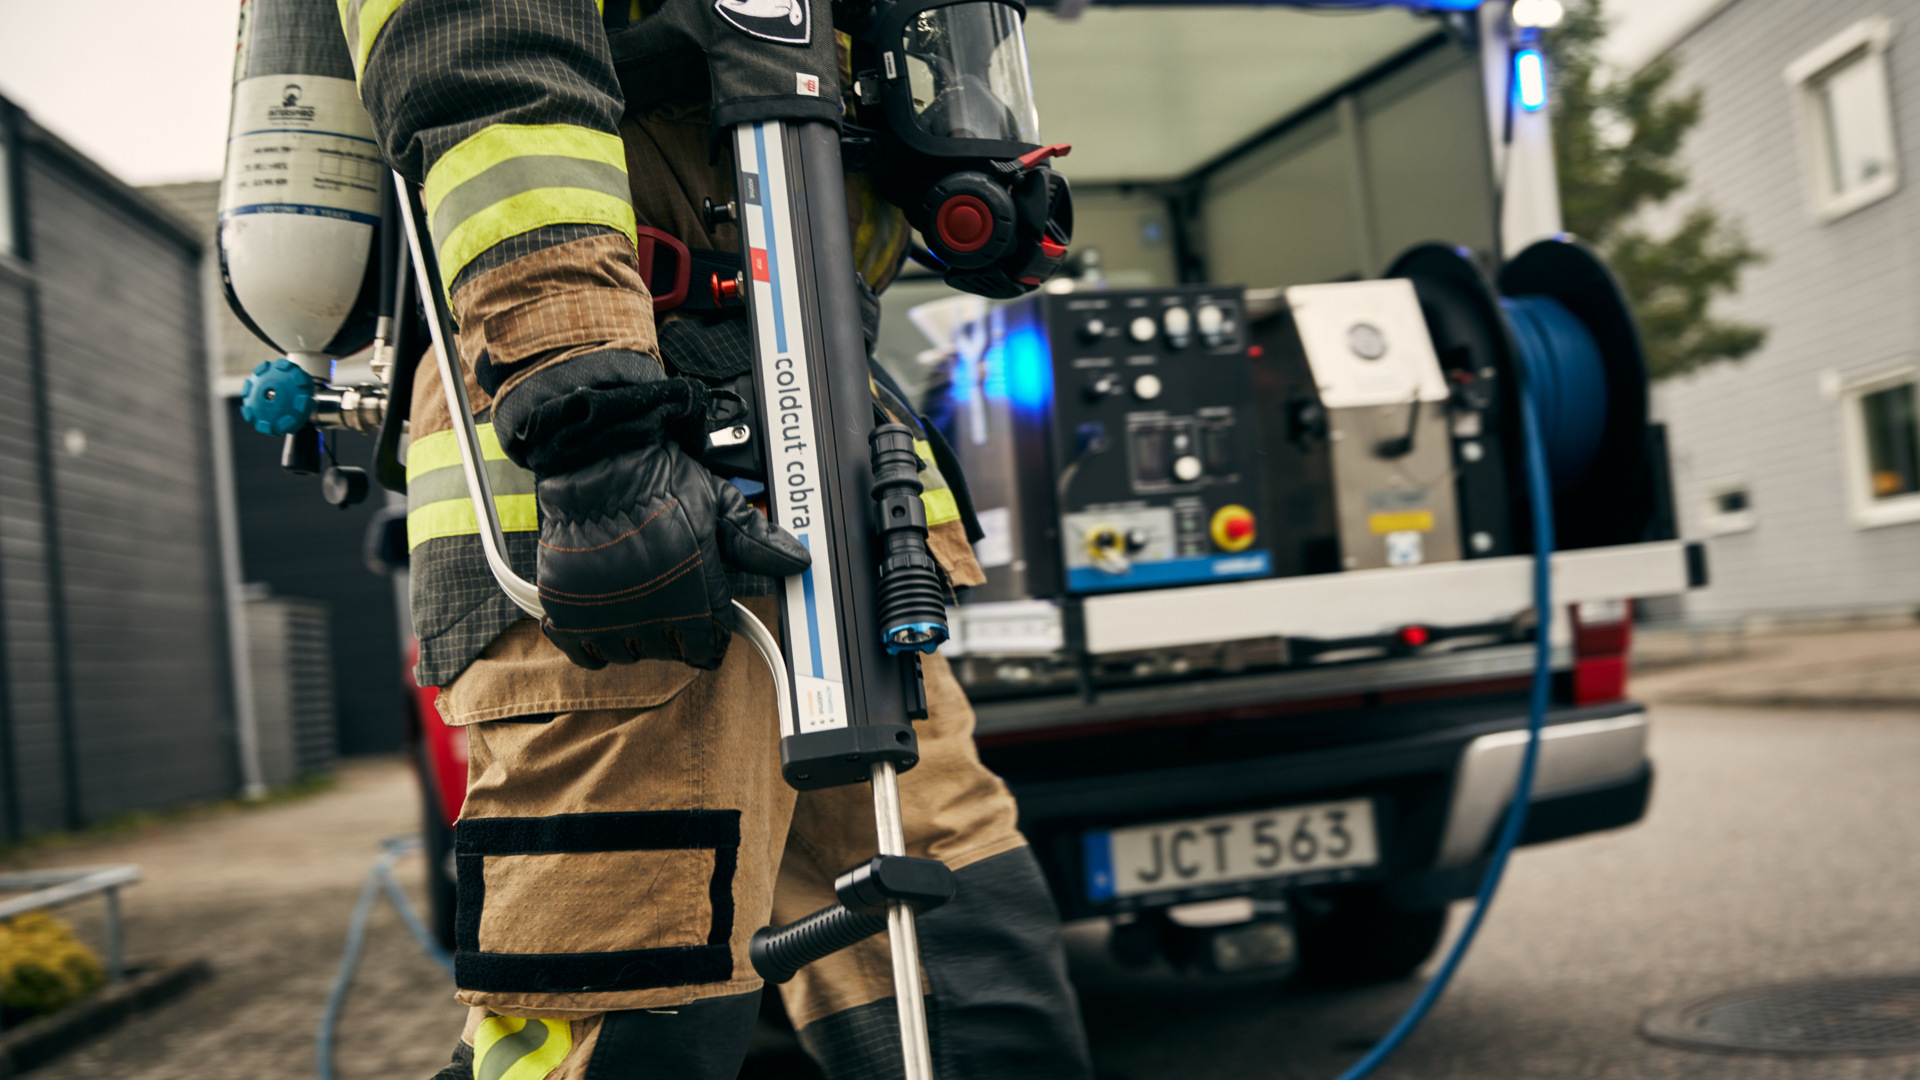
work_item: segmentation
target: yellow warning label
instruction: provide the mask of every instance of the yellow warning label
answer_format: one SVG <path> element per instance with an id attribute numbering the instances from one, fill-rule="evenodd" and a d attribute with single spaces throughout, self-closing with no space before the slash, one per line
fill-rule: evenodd
<path id="1" fill-rule="evenodd" d="M 1385 513 L 1375 513 L 1370 515 L 1368 520 L 1370 531 L 1376 535 L 1410 531 L 1422 532 L 1431 531 L 1435 525 L 1432 511 L 1420 510 Z"/>

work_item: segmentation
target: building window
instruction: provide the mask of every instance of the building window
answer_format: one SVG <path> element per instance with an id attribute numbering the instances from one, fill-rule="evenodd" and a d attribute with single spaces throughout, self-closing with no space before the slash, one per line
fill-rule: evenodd
<path id="1" fill-rule="evenodd" d="M 1796 60 L 1785 72 L 1800 100 L 1803 151 L 1813 212 L 1821 221 L 1830 221 L 1886 197 L 1898 187 L 1898 170 L 1884 53 L 1892 27 L 1885 19 L 1862 20 Z"/>
<path id="2" fill-rule="evenodd" d="M 1875 501 L 1895 499 L 1920 491 L 1920 476 L 1916 476 L 1916 458 L 1920 449 L 1920 433 L 1915 424 L 1915 386 L 1909 383 L 1862 395 L 1859 402 L 1866 442 L 1869 491 Z"/>
<path id="3" fill-rule="evenodd" d="M 1913 369 L 1856 382 L 1842 392 L 1842 419 L 1848 443 L 1849 485 L 1854 517 L 1858 524 L 1867 527 L 1920 520 L 1920 394 Z"/>
<path id="4" fill-rule="evenodd" d="M 1756 523 L 1750 490 L 1747 484 L 1743 482 L 1716 486 L 1709 489 L 1703 510 L 1702 522 L 1705 533 L 1711 536 L 1725 535 L 1753 530 Z"/>

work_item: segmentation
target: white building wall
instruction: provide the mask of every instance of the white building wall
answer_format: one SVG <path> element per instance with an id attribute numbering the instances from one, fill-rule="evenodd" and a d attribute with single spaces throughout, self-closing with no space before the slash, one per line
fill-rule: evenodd
<path id="1" fill-rule="evenodd" d="M 1657 385 L 1654 408 L 1670 425 L 1676 494 L 1685 535 L 1706 536 L 1706 499 L 1723 484 L 1746 483 L 1755 520 L 1751 530 L 1708 538 L 1713 585 L 1686 600 L 1691 614 L 1859 613 L 1920 605 L 1920 522 L 1864 529 L 1854 522 L 1849 504 L 1840 402 L 1822 391 L 1837 380 L 1920 359 L 1920 327 L 1915 301 L 1920 272 L 1920 0 L 1734 0 L 1680 41 L 1678 87 L 1705 89 L 1705 116 L 1685 147 L 1693 183 L 1677 203 L 1703 199 L 1740 224 L 1769 261 L 1746 272 L 1741 295 L 1721 306 L 1726 315 L 1769 327 L 1769 342 L 1754 356 Z M 1782 74 L 1790 62 L 1862 18 L 1890 17 L 1894 27 L 1887 63 L 1902 184 L 1891 196 L 1828 224 L 1819 223 L 1809 206 L 1796 94 Z"/>

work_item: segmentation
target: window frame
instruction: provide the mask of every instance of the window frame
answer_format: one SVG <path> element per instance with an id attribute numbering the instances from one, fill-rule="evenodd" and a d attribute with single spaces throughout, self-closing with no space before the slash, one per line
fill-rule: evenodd
<path id="1" fill-rule="evenodd" d="M 1757 518 L 1752 503 L 1752 486 L 1745 478 L 1732 478 L 1704 486 L 1701 519 L 1702 530 L 1709 536 L 1724 536 L 1752 531 L 1757 526 Z M 1736 491 L 1746 492 L 1748 506 L 1741 511 L 1728 512 L 1719 510 L 1717 504 L 1720 497 Z"/>
<path id="2" fill-rule="evenodd" d="M 1855 527 L 1866 529 L 1920 521 L 1920 492 L 1911 492 L 1885 499 L 1876 499 L 1873 494 L 1867 434 L 1862 404 L 1866 396 L 1903 385 L 1914 385 L 1916 395 L 1920 397 L 1920 369 L 1911 364 L 1880 369 L 1848 379 L 1840 388 L 1839 399 L 1846 483 L 1851 514 Z"/>
<path id="3" fill-rule="evenodd" d="M 0 99 L 0 258 L 23 260 L 25 256 L 22 243 L 25 227 L 23 180 L 21 165 L 21 142 L 16 108 L 4 99 Z"/>
<path id="4" fill-rule="evenodd" d="M 1891 196 L 1899 188 L 1901 172 L 1899 148 L 1892 119 L 1893 101 L 1884 57 L 1893 31 L 1891 20 L 1877 16 L 1858 21 L 1792 61 L 1783 74 L 1795 92 L 1804 176 L 1811 210 L 1819 224 L 1829 223 Z M 1819 89 L 1826 78 L 1851 62 L 1865 65 L 1869 78 L 1886 100 L 1887 125 L 1882 133 L 1889 149 L 1889 168 L 1885 173 L 1847 192 L 1835 191 L 1830 169 L 1828 124 Z"/>

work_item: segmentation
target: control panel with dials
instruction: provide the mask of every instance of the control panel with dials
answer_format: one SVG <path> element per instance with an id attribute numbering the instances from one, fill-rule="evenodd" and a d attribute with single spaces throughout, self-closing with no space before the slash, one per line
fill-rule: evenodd
<path id="1" fill-rule="evenodd" d="M 1241 291 L 1234 287 L 1190 286 L 1171 288 L 1042 294 L 993 309 L 975 332 L 959 334 L 951 436 L 989 537 L 982 546 L 989 583 L 981 598 L 1083 594 L 1241 579 L 1271 574 L 1272 558 L 1264 532 L 1259 422 L 1247 360 L 1247 328 Z M 979 355 L 965 355 L 970 340 Z"/>

